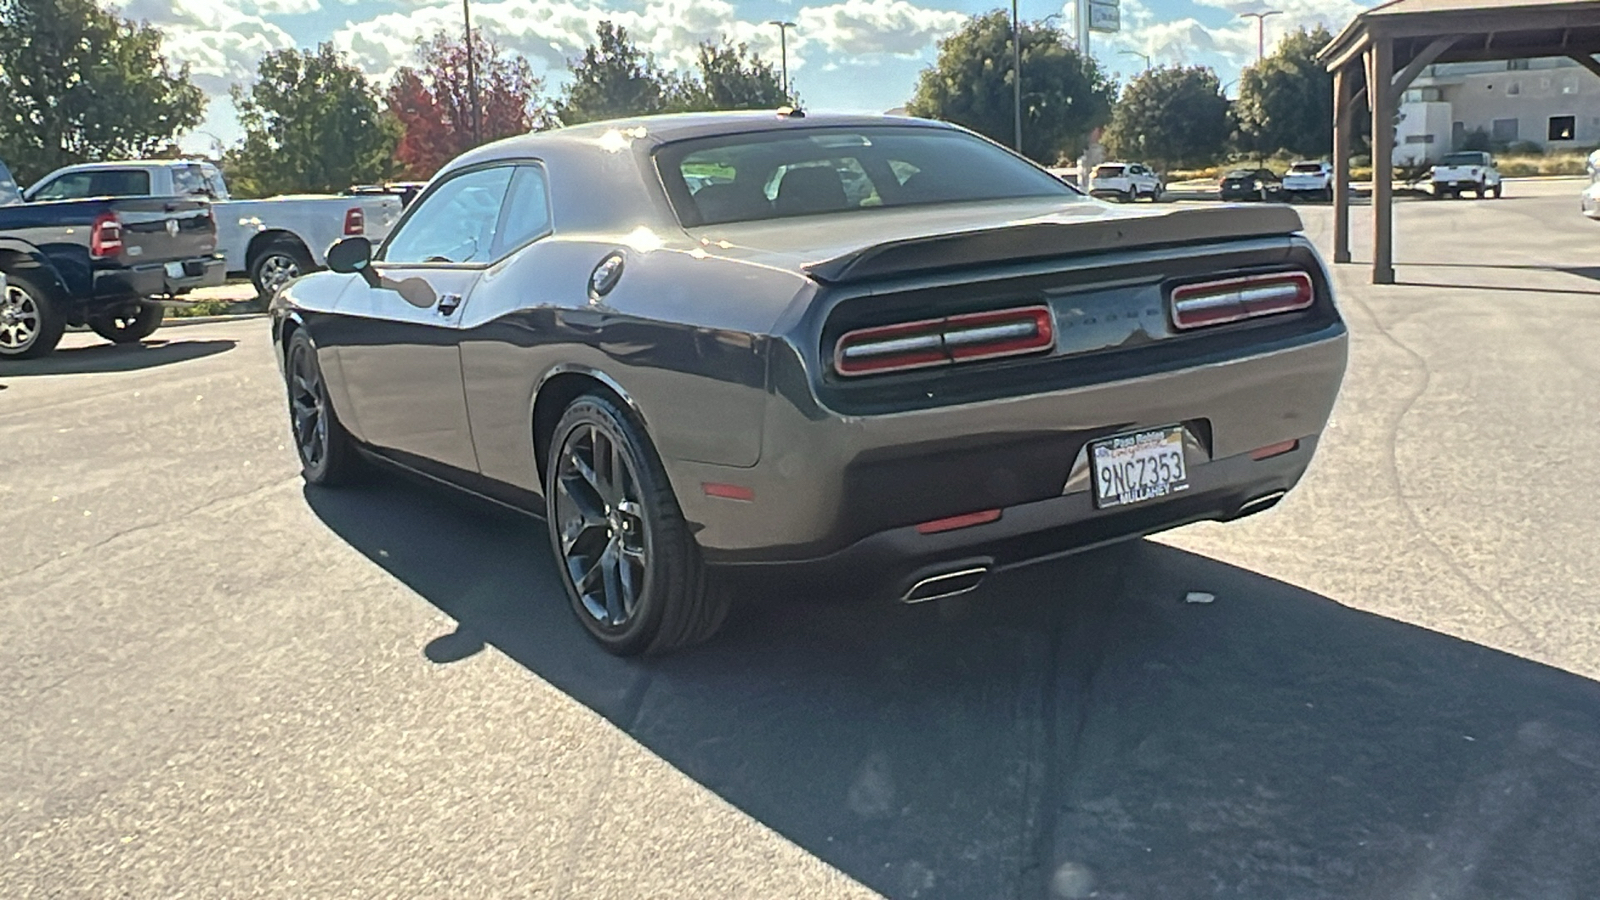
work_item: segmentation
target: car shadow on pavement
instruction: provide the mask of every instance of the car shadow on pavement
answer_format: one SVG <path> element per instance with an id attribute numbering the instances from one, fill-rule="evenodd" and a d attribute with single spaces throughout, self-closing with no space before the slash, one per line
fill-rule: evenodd
<path id="1" fill-rule="evenodd" d="M 712 644 L 660 660 L 619 661 L 591 644 L 566 606 L 540 522 L 384 477 L 346 491 L 305 490 L 310 507 L 335 533 L 460 624 L 426 645 L 427 657 L 443 665 L 490 645 L 601 715 L 692 779 L 848 876 L 892 898 L 1542 898 L 1588 897 L 1600 879 L 1600 684 L 1566 672 L 1368 613 L 1224 563 L 1144 540 L 998 577 L 970 598 L 909 608 L 793 596 L 780 585 L 739 605 Z M 1211 603 L 1185 602 L 1189 590 L 1213 594 Z"/>
<path id="2" fill-rule="evenodd" d="M 133 344 L 101 343 L 78 347 L 61 347 L 48 356 L 37 359 L 0 361 L 0 376 L 55 375 L 68 374 L 124 372 L 150 368 L 202 358 L 233 349 L 238 342 L 227 339 L 184 340 L 149 339 L 141 343 Z"/>

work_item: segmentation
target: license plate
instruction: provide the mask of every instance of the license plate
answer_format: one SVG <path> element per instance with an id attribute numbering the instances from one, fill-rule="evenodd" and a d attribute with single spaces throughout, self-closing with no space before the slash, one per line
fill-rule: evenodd
<path id="1" fill-rule="evenodd" d="M 1109 508 L 1157 500 L 1188 489 L 1184 444 L 1185 431 L 1181 424 L 1119 435 L 1093 442 L 1090 446 L 1090 457 L 1097 508 Z"/>
<path id="2" fill-rule="evenodd" d="M 171 278 L 181 278 L 185 277 L 185 270 L 183 262 L 167 262 L 164 267 L 166 275 Z"/>

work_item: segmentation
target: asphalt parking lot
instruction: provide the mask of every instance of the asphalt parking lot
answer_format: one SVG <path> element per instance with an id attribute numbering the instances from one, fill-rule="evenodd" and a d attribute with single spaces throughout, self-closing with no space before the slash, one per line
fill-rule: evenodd
<path id="1" fill-rule="evenodd" d="M 1354 898 L 1582 898 L 1600 881 L 1600 407 L 1600 226 L 1578 215 L 1576 181 L 1509 182 L 1505 200 L 1400 203 L 1397 286 L 1373 288 L 1359 263 L 1336 272 L 1353 337 L 1350 374 L 1318 459 L 1298 491 L 1272 512 L 1232 525 L 1204 525 L 999 578 L 971 597 L 918 607 L 854 607 L 784 589 L 746 598 L 713 645 L 661 661 L 621 662 L 594 648 L 571 619 L 537 523 L 386 477 L 339 493 L 303 488 L 288 440 L 282 392 L 262 319 L 163 328 L 143 347 L 114 347 L 80 333 L 44 362 L 0 364 L 0 672 L 0 893 L 7 897 L 435 897 Z M 1303 207 L 1308 232 L 1329 251 L 1329 208 Z M 1355 210 L 1357 259 L 1370 259 L 1365 207 Z"/>

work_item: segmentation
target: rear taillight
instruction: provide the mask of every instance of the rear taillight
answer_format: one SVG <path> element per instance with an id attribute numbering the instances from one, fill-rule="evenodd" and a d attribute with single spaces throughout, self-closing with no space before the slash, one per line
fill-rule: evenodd
<path id="1" fill-rule="evenodd" d="M 344 222 L 344 235 L 349 236 L 359 236 L 364 234 L 364 210 L 358 207 L 347 210 Z"/>
<path id="2" fill-rule="evenodd" d="M 858 376 L 954 364 L 1048 351 L 1054 344 L 1053 318 L 1049 307 L 1033 306 L 989 312 L 975 313 L 855 330 L 841 336 L 834 348 L 834 368 L 842 376 Z"/>
<path id="3" fill-rule="evenodd" d="M 123 252 L 124 246 L 121 223 L 116 214 L 109 211 L 101 214 L 95 219 L 91 227 L 90 238 L 90 254 L 92 258 L 100 259 L 117 257 Z"/>
<path id="4" fill-rule="evenodd" d="M 1176 287 L 1171 294 L 1172 322 L 1179 329 L 1190 329 L 1233 322 L 1261 316 L 1306 309 L 1312 305 L 1315 297 L 1313 284 L 1309 275 L 1303 272 L 1285 272 L 1245 277 Z"/>

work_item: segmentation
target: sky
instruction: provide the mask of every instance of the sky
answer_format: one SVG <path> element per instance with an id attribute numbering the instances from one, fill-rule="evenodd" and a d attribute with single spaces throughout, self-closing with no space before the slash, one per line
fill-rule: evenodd
<path id="1" fill-rule="evenodd" d="M 787 60 L 793 86 L 808 109 L 881 112 L 905 104 L 921 71 L 934 60 L 938 41 L 958 28 L 968 16 L 994 8 L 998 0 L 746 0 L 470 0 L 475 26 L 530 60 L 552 91 L 560 88 L 568 61 L 580 56 L 598 21 L 609 19 L 624 26 L 666 67 L 688 68 L 699 41 L 724 39 L 745 43 L 765 58 L 778 60 L 778 28 L 764 23 L 777 19 L 792 21 Z M 173 59 L 190 64 L 192 77 L 210 96 L 206 121 L 181 142 L 187 151 L 206 152 L 242 136 L 227 92 L 231 84 L 249 84 L 262 54 L 331 41 L 381 84 L 397 67 L 414 61 L 416 42 L 442 29 L 460 33 L 463 9 L 459 0 L 122 0 L 122 15 L 159 26 L 167 34 L 166 50 Z M 1100 64 L 1124 82 L 1144 67 L 1145 60 L 1126 50 L 1148 55 L 1152 64 L 1204 64 L 1217 70 L 1230 96 L 1240 68 L 1256 58 L 1256 23 L 1239 14 L 1271 8 L 1283 12 L 1266 20 L 1267 47 L 1286 30 L 1323 24 L 1337 31 L 1367 4 L 1348 0 L 1182 0 L 1121 0 L 1122 33 L 1093 35 L 1090 48 Z M 1057 0 L 1019 0 L 1021 18 L 1033 21 L 1060 14 L 1059 23 L 1072 33 L 1075 5 Z"/>

